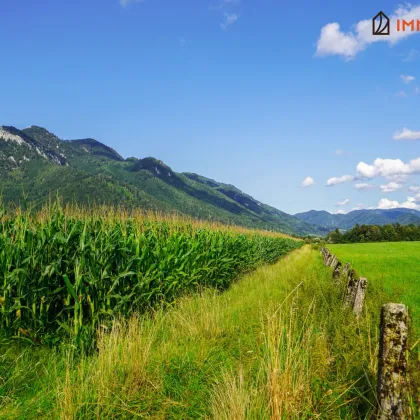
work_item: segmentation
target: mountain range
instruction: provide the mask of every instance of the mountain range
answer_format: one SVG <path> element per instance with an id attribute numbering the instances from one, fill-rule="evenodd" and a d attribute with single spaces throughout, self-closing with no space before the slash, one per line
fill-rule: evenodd
<path id="1" fill-rule="evenodd" d="M 346 214 L 332 214 L 325 211 L 319 211 L 313 210 L 306 212 L 295 214 L 296 217 L 305 222 L 322 227 L 330 231 L 337 228 L 342 229 L 350 229 L 357 224 L 362 225 L 368 225 L 373 224 L 377 225 L 394 224 L 398 223 L 402 225 L 413 224 L 420 225 L 420 211 L 412 209 L 400 208 L 395 209 L 374 209 L 358 210 L 352 211 Z"/>
<path id="2" fill-rule="evenodd" d="M 92 138 L 69 140 L 63 140 L 42 127 L 34 126 L 21 130 L 11 126 L 0 126 L 0 190 L 3 202 L 18 204 L 24 199 L 39 207 L 53 195 L 57 194 L 66 202 L 74 201 L 83 204 L 107 204 L 167 212 L 175 212 L 195 217 L 215 220 L 225 223 L 257 228 L 275 230 L 295 235 L 324 235 L 335 228 L 349 229 L 358 224 L 376 224 L 381 225 L 393 223 L 420 225 L 420 212 L 412 209 L 372 210 L 358 210 L 345 214 L 332 214 L 325 211 L 312 211 L 290 215 L 255 199 L 232 185 L 219 182 L 194 173 L 177 173 L 161 161 L 152 157 L 124 159 L 117 151 Z"/>
<path id="3" fill-rule="evenodd" d="M 125 159 L 113 149 L 94 139 L 63 140 L 42 127 L 34 126 L 22 130 L 9 126 L 0 126 L 0 189 L 4 203 L 21 203 L 24 193 L 27 201 L 39 206 L 56 193 L 65 201 L 74 201 L 84 204 L 89 203 L 119 205 L 129 208 L 139 208 L 177 213 L 251 227 L 275 230 L 297 235 L 318 234 L 327 234 L 327 229 L 313 225 L 256 200 L 232 185 L 221 183 L 194 173 L 177 173 L 160 160 L 150 157 L 139 159 L 134 157 Z"/>

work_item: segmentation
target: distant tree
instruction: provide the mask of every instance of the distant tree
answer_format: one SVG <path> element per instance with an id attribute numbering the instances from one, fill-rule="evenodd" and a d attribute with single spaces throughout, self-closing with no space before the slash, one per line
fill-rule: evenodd
<path id="1" fill-rule="evenodd" d="M 328 234 L 328 242 L 333 243 L 341 243 L 342 239 L 341 234 L 338 228 L 336 228 L 336 229 Z"/>
<path id="2" fill-rule="evenodd" d="M 395 241 L 420 241 L 420 226 L 412 224 L 408 225 L 395 224 L 393 225 L 385 225 L 381 226 L 373 225 L 356 225 L 351 229 L 342 234 L 338 229 L 331 232 L 326 236 L 329 243 L 355 243 L 372 242 Z"/>

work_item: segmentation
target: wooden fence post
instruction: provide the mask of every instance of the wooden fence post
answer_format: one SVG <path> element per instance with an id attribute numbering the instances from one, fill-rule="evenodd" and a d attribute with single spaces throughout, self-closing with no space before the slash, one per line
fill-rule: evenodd
<path id="1" fill-rule="evenodd" d="M 400 420 L 409 418 L 409 411 L 407 405 L 407 377 L 408 363 L 406 354 L 407 350 L 408 326 L 407 328 L 408 312 L 406 306 L 402 304 L 390 303 L 382 306 L 381 317 L 381 330 L 379 360 L 378 379 L 378 399 L 379 407 L 378 418 L 381 420 Z"/>

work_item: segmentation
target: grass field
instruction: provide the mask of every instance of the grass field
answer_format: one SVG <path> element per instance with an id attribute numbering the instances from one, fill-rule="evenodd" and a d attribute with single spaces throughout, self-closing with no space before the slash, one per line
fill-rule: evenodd
<path id="1" fill-rule="evenodd" d="M 358 244 L 328 245 L 329 249 L 338 256 L 341 261 L 346 262 L 350 262 L 360 275 L 368 278 L 371 284 L 380 289 L 388 296 L 390 301 L 397 303 L 403 303 L 407 305 L 410 311 L 416 335 L 420 335 L 420 242 L 395 242 L 391 243 L 374 243 Z"/>
<path id="2" fill-rule="evenodd" d="M 371 310 L 378 298 L 373 292 L 368 295 L 365 315 L 357 322 L 351 312 L 342 310 L 341 292 L 335 286 L 329 269 L 323 266 L 319 253 L 306 246 L 283 258 L 273 265 L 266 265 L 247 275 L 222 294 L 211 290 L 178 299 L 172 308 L 141 317 L 135 316 L 127 320 L 116 320 L 111 330 L 100 332 L 97 352 L 89 356 L 77 356 L 70 347 L 62 346 L 53 350 L 21 344 L 1 352 L 0 377 L 0 418 L 15 419 L 55 418 L 68 419 L 119 418 L 176 419 L 196 419 L 200 418 L 233 420 L 258 419 L 368 419 L 375 411 L 375 396 L 378 313 Z"/>
<path id="3" fill-rule="evenodd" d="M 273 232 L 255 231 L 186 219 L 126 213 L 105 208 L 90 212 L 75 208 L 50 208 L 34 216 L 28 213 L 2 214 L 0 235 L 0 419 L 96 419 L 100 418 L 189 419 L 371 419 L 375 414 L 379 313 L 380 304 L 395 300 L 415 306 L 416 255 L 418 244 L 382 244 L 331 246 L 342 260 L 349 260 L 359 272 L 371 279 L 363 314 L 358 321 L 349 309 L 343 308 L 343 290 L 332 279 L 331 269 L 324 266 L 319 250 Z M 377 258 L 364 247 L 376 247 Z"/>

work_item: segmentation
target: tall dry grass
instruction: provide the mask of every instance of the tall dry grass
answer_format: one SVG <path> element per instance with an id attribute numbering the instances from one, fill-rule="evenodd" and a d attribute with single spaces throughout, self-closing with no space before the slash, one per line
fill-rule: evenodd
<path id="1" fill-rule="evenodd" d="M 66 369 L 64 379 L 58 375 L 57 392 L 57 417 L 64 419 L 85 418 L 103 418 L 112 417 L 117 413 L 123 416 L 139 417 L 136 408 L 140 395 L 154 392 L 160 389 L 160 383 L 150 373 L 149 367 L 153 360 L 152 356 L 153 348 L 159 328 L 158 325 L 143 320 L 136 315 L 127 320 L 119 320 L 114 322 L 110 331 L 101 328 L 99 334 L 97 356 L 76 358 L 72 350 L 67 351 Z"/>
<path id="2" fill-rule="evenodd" d="M 57 369 L 48 371 L 40 383 L 53 383 L 54 387 L 48 395 L 38 392 L 39 403 L 33 398 L 13 397 L 20 403 L 16 418 L 37 418 L 29 413 L 29 400 L 45 418 L 80 419 L 116 418 L 185 419 L 318 419 L 353 418 L 368 419 L 374 411 L 375 397 L 376 320 L 369 315 L 369 302 L 364 316 L 357 323 L 351 313 L 343 312 L 339 292 L 317 254 L 305 246 L 271 266 L 264 266 L 245 276 L 224 293 L 209 290 L 180 298 L 170 307 L 142 316 L 134 316 L 127 320 L 119 319 L 108 329 L 100 327 L 97 352 L 87 358 L 68 348 L 63 357 L 56 355 Z M 0 409 L 0 415 L 10 412 L 11 403 Z"/>

